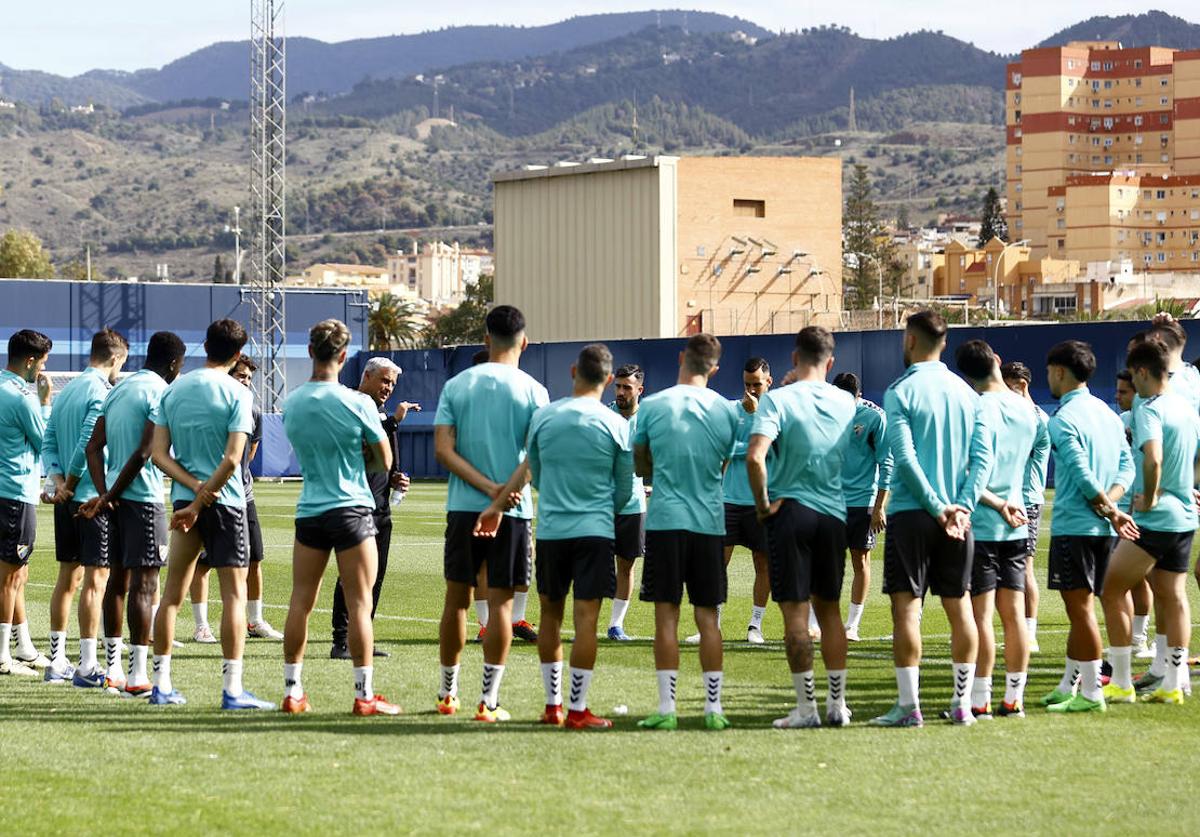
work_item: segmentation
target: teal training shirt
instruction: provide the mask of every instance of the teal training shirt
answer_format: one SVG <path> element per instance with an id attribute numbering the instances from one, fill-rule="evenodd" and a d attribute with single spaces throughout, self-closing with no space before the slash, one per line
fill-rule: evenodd
<path id="1" fill-rule="evenodd" d="M 369 396 L 335 382 L 309 381 L 291 392 L 283 403 L 284 430 L 297 456 L 303 478 L 303 487 L 296 510 L 296 518 L 311 518 L 335 509 L 360 507 L 375 510 L 375 501 L 367 479 L 364 446 L 386 440 L 377 405 Z"/>
<path id="2" fill-rule="evenodd" d="M 41 473 L 38 464 L 38 454 L 42 446 L 46 424 L 46 411 L 40 407 L 33 391 L 25 380 L 11 371 L 0 369 L 0 498 L 36 505 L 39 501 Z"/>
<path id="3" fill-rule="evenodd" d="M 455 428 L 455 450 L 488 479 L 503 486 L 526 457 L 525 445 L 531 420 L 537 409 L 549 403 L 548 393 L 541 384 L 515 366 L 489 362 L 471 367 L 448 380 L 441 393 L 434 424 Z M 447 510 L 451 512 L 482 512 L 493 500 L 453 474 L 449 478 Z M 531 489 L 526 485 L 520 504 L 505 514 L 516 518 L 531 519 L 533 514 Z"/>
<path id="4" fill-rule="evenodd" d="M 742 400 L 729 400 L 730 404 L 733 408 L 737 417 L 737 424 L 733 454 L 724 476 L 723 489 L 723 497 L 726 504 L 742 506 L 754 506 L 754 499 L 750 488 L 746 466 L 746 455 L 752 430 L 755 420 L 755 414 L 746 412 Z M 761 407 L 761 398 L 758 405 Z"/>
<path id="5" fill-rule="evenodd" d="M 538 540 L 556 540 L 589 537 L 614 538 L 615 512 L 627 504 L 632 487 L 633 463 L 628 421 L 593 398 L 567 397 L 540 408 L 533 416 L 527 445 L 528 457 L 533 484 L 538 490 Z"/>
<path id="6" fill-rule="evenodd" d="M 842 483 L 847 508 L 871 507 L 878 491 L 890 490 L 893 465 L 893 458 L 886 439 L 887 418 L 882 408 L 865 398 L 858 398 L 851 434 L 843 455 Z"/>
<path id="7" fill-rule="evenodd" d="M 887 423 L 887 441 L 894 459 L 888 514 L 906 511 L 923 510 L 936 517 L 949 505 L 957 504 L 972 512 L 977 502 L 979 485 L 967 481 L 968 470 L 991 471 L 986 451 L 973 449 L 972 444 L 979 396 L 959 377 L 951 373 L 940 360 L 914 363 L 887 390 L 884 401 Z"/>
<path id="8" fill-rule="evenodd" d="M 1031 451 L 1029 455 L 1024 480 L 1023 502 L 1026 507 L 1041 506 L 1045 501 L 1045 487 L 1051 447 L 1048 428 L 1049 416 L 1037 404 L 1031 405 L 1038 422 L 1038 431 Z"/>
<path id="9" fill-rule="evenodd" d="M 1037 415 L 1024 397 L 1005 389 L 1001 391 L 981 393 L 979 403 L 979 424 L 993 452 L 993 463 L 985 486 L 1000 498 L 1020 507 L 1025 505 L 1025 483 L 1030 457 L 1039 433 L 1040 423 Z M 971 523 L 976 542 L 991 542 L 1027 540 L 1029 527 L 1023 526 L 1011 528 L 997 511 L 980 503 L 972 514 Z"/>
<path id="10" fill-rule="evenodd" d="M 630 496 L 624 507 L 617 511 L 618 516 L 644 514 L 646 510 L 646 497 L 643 479 L 634 473 L 631 482 L 631 491 Z M 628 437 L 631 442 L 635 432 L 639 413 L 635 412 L 627 421 L 628 425 Z M 619 410 L 614 401 L 609 407 L 613 412 L 620 416 Z"/>
<path id="11" fill-rule="evenodd" d="M 725 534 L 722 468 L 732 454 L 736 431 L 737 417 L 728 401 L 710 389 L 680 384 L 642 400 L 633 445 L 648 448 L 653 461 L 653 492 L 648 504 L 646 528 L 652 531 L 682 530 L 700 534 L 721 535 Z"/>
<path id="12" fill-rule="evenodd" d="M 1140 401 L 1133 409 L 1133 456 L 1134 472 L 1133 495 L 1144 493 L 1144 445 L 1157 440 L 1162 446 L 1162 460 L 1157 504 L 1148 512 L 1134 511 L 1132 516 L 1141 530 L 1176 533 L 1193 531 L 1199 526 L 1193 493 L 1197 447 L 1200 442 L 1200 417 L 1183 395 L 1175 391 L 1173 387 L 1160 395 Z"/>
<path id="13" fill-rule="evenodd" d="M 1170 388 L 1178 395 L 1184 398 L 1190 405 L 1194 412 L 1200 412 L 1200 372 L 1195 365 L 1188 362 L 1170 375 Z"/>
<path id="14" fill-rule="evenodd" d="M 89 367 L 67 384 L 56 397 L 50 418 L 47 423 L 41 451 L 43 466 L 46 474 L 59 474 L 65 477 L 73 475 L 79 478 L 72 500 L 81 503 L 98 496 L 87 469 L 86 448 L 111 387 L 106 377 L 94 367 Z"/>
<path id="15" fill-rule="evenodd" d="M 857 406 L 853 395 L 824 381 L 800 381 L 765 394 L 759 405 L 751 433 L 771 440 L 773 453 L 768 474 L 769 500 L 792 499 L 820 513 L 845 521 L 846 507 L 842 481 L 843 458 L 852 435 Z"/>
<path id="16" fill-rule="evenodd" d="M 156 410 L 167 387 L 165 380 L 157 373 L 147 369 L 142 369 L 119 382 L 109 393 L 102 407 L 107 447 L 107 486 L 111 487 L 130 458 L 140 446 L 145 424 Z M 164 482 L 162 474 L 149 458 L 145 464 L 119 498 L 138 503 L 160 504 L 164 503 Z"/>
<path id="17" fill-rule="evenodd" d="M 245 433 L 248 439 L 253 430 L 252 400 L 251 391 L 223 370 L 206 367 L 192 371 L 176 379 L 164 392 L 152 417 L 155 424 L 169 428 L 175 460 L 192 475 L 203 482 L 215 472 L 224 456 L 229 433 Z M 236 508 L 246 507 L 240 462 L 217 496 L 217 503 Z M 172 502 L 195 500 L 194 491 L 174 480 L 171 492 Z"/>
<path id="18" fill-rule="evenodd" d="M 1072 536 L 1113 537 L 1115 533 L 1108 521 L 1095 514 L 1088 502 L 1118 484 L 1128 489 L 1133 479 L 1133 464 L 1120 418 L 1084 386 L 1062 396 L 1048 426 L 1055 464 L 1055 492 L 1051 531 L 1052 536 Z"/>

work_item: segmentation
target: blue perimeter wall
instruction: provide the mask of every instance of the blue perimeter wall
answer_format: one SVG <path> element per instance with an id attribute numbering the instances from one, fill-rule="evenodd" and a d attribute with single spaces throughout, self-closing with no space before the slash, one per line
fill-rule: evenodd
<path id="1" fill-rule="evenodd" d="M 1033 398 L 1050 414 L 1057 406 L 1048 389 L 1045 376 L 1045 356 L 1054 343 L 1075 338 L 1092 344 L 1099 365 L 1091 386 L 1096 395 L 1112 404 L 1115 397 L 1115 375 L 1124 365 L 1125 346 L 1132 335 L 1148 326 L 1143 322 L 1097 322 L 961 328 L 951 329 L 944 359 L 952 370 L 955 347 L 976 337 L 987 341 L 1004 361 L 1021 360 L 1033 370 Z M 433 419 L 442 386 L 448 378 L 468 367 L 478 346 L 449 349 L 359 353 L 356 364 L 348 364 L 342 380 L 352 385 L 368 358 L 382 354 L 394 360 L 404 371 L 388 409 L 401 399 L 422 403 L 421 414 L 410 413 L 400 430 L 401 467 L 416 479 L 447 476 L 433 457 Z M 886 389 L 904 370 L 901 331 L 838 332 L 834 374 L 849 371 L 860 375 L 865 397 L 881 404 Z M 794 334 L 721 338 L 724 360 L 711 386 L 732 399 L 742 393 L 742 365 L 747 358 L 758 355 L 767 358 L 777 379 L 789 368 Z M 686 340 L 680 339 L 624 340 L 607 342 L 616 364 L 637 363 L 646 371 L 646 395 L 673 385 L 678 373 L 678 356 Z M 570 366 L 585 343 L 532 344 L 521 360 L 521 368 L 545 385 L 554 399 L 571 394 Z M 1200 321 L 1183 321 L 1195 354 L 1200 354 Z"/>

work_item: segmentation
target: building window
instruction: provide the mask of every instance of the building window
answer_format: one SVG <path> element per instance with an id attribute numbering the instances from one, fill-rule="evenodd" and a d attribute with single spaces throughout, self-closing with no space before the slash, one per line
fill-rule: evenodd
<path id="1" fill-rule="evenodd" d="M 1142 66 L 1142 60 L 1140 59 L 1135 59 L 1134 62 L 1134 67 L 1140 69 Z"/>
<path id="2" fill-rule="evenodd" d="M 1113 68 L 1113 62 L 1104 62 L 1103 67 L 1104 71 L 1111 71 Z"/>
<path id="3" fill-rule="evenodd" d="M 1160 105 L 1165 106 L 1169 105 L 1169 97 L 1163 95 L 1160 99 Z"/>
<path id="4" fill-rule="evenodd" d="M 1056 221 L 1056 228 L 1061 230 L 1066 228 L 1065 219 L 1059 218 Z"/>
<path id="5" fill-rule="evenodd" d="M 1104 89 L 1112 89 L 1114 83 L 1110 80 L 1105 80 L 1104 85 Z"/>
<path id="6" fill-rule="evenodd" d="M 1162 263 L 1166 262 L 1167 258 L 1167 254 L 1164 252 L 1157 253 L 1157 258 L 1158 262 Z"/>
<path id="7" fill-rule="evenodd" d="M 1165 163 L 1169 162 L 1170 155 L 1167 153 L 1163 153 L 1160 158 L 1161 162 Z"/>
<path id="8" fill-rule="evenodd" d="M 735 199 L 733 201 L 733 213 L 735 217 L 747 217 L 764 218 L 766 214 L 765 209 L 765 200 L 747 199 Z"/>
<path id="9" fill-rule="evenodd" d="M 1169 80 L 1166 76 L 1160 79 L 1160 86 L 1165 87 L 1169 86 Z"/>
<path id="10" fill-rule="evenodd" d="M 1111 137 L 1106 137 L 1104 140 L 1104 147 L 1109 148 L 1113 147 L 1114 139 Z"/>
<path id="11" fill-rule="evenodd" d="M 1091 87 L 1093 91 L 1100 91 L 1100 80 L 1093 80 L 1091 83 Z"/>
<path id="12" fill-rule="evenodd" d="M 1101 62 L 1097 61 L 1092 61 L 1090 67 L 1092 71 L 1100 71 L 1101 67 Z"/>
<path id="13" fill-rule="evenodd" d="M 1156 200 L 1164 200 L 1166 197 L 1166 190 L 1160 189 L 1161 190 L 1156 190 L 1155 195 Z"/>

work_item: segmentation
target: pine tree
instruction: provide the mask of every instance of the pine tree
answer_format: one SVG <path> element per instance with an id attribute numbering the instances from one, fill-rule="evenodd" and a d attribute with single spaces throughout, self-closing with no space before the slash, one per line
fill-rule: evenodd
<path id="1" fill-rule="evenodd" d="M 878 208 L 872 198 L 872 189 L 868 170 L 865 164 L 855 164 L 848 189 L 843 216 L 843 230 L 844 254 L 853 257 L 854 266 L 844 280 L 847 291 L 845 295 L 847 307 L 862 309 L 870 307 L 878 293 L 878 267 L 875 260 L 879 257 L 879 240 L 883 233 L 878 214 Z"/>
<path id="2" fill-rule="evenodd" d="M 991 187 L 985 195 L 978 244 L 981 249 L 993 238 L 997 238 L 1006 243 L 1008 242 L 1009 234 L 1005 217 L 1001 208 L 1000 197 L 995 187 Z"/>
<path id="3" fill-rule="evenodd" d="M 215 258 L 214 262 L 212 280 L 213 283 L 218 284 L 225 282 L 225 270 L 222 258 L 219 253 Z"/>

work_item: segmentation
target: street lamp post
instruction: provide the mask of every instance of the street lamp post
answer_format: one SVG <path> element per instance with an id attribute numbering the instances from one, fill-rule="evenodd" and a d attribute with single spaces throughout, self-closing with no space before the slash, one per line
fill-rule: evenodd
<path id="1" fill-rule="evenodd" d="M 1023 246 L 1029 243 L 1029 239 L 1023 239 L 1005 245 L 1000 252 L 993 267 L 993 319 L 999 319 L 999 302 L 998 283 L 999 265 L 1008 249 L 1015 247 Z"/>

